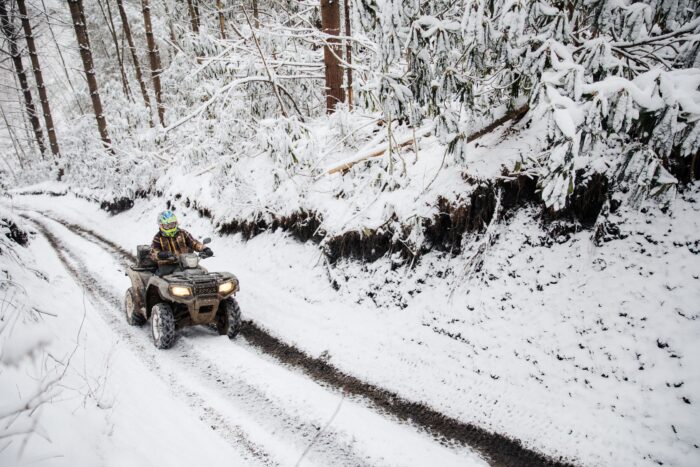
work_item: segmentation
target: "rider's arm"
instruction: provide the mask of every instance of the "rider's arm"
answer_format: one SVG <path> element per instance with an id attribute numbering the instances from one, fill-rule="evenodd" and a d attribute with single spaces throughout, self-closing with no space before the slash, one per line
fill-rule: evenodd
<path id="1" fill-rule="evenodd" d="M 153 239 L 151 245 L 151 249 L 150 256 L 153 261 L 157 262 L 161 261 L 158 258 L 158 253 L 162 251 L 163 251 L 163 245 L 162 245 L 160 240 L 161 236 L 158 234 L 156 234 Z"/>
<path id="2" fill-rule="evenodd" d="M 188 246 L 189 247 L 193 249 L 194 251 L 201 252 L 205 247 L 203 243 L 199 242 L 188 232 L 183 229 L 181 229 L 181 230 L 185 236 L 186 242 Z"/>

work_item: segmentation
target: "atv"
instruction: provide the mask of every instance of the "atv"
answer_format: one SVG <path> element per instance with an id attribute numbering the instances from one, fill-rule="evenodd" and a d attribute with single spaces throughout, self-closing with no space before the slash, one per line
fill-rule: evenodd
<path id="1" fill-rule="evenodd" d="M 150 246 L 140 244 L 137 248 L 137 263 L 127 268 L 126 275 L 130 278 L 132 286 L 126 292 L 124 305 L 127 323 L 136 326 L 142 326 L 150 317 L 154 344 L 158 349 L 170 348 L 175 340 L 177 330 L 187 326 L 202 325 L 214 325 L 220 335 L 227 335 L 231 340 L 239 333 L 241 325 L 241 314 L 239 306 L 234 296 L 239 290 L 239 280 L 231 273 L 209 272 L 199 265 L 200 260 L 209 257 L 202 252 L 183 254 L 174 259 L 173 263 L 159 266 L 150 257 Z M 207 237 L 205 244 L 212 241 Z"/>

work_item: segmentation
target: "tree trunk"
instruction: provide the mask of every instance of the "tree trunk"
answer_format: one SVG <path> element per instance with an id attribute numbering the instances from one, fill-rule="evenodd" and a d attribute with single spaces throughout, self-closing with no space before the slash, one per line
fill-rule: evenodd
<path id="1" fill-rule="evenodd" d="M 47 23 L 48 28 L 50 32 L 59 57 L 62 64 L 64 75 L 71 90 L 76 98 L 76 103 L 81 114 L 85 114 L 79 99 L 77 97 L 77 92 L 76 92 L 71 79 L 68 72 L 68 68 L 65 61 L 63 54 L 59 45 L 55 34 L 51 25 L 51 21 L 44 0 L 41 0 L 43 10 Z"/>
<path id="2" fill-rule="evenodd" d="M 6 125 L 11 141 L 17 157 L 20 168 L 23 171 L 24 167 L 22 156 L 20 156 L 20 150 L 26 159 L 26 155 L 24 152 L 20 143 L 18 142 L 11 125 L 1 105 L 0 107 L 0 112 Z M 10 168 L 9 162 L 7 167 Z"/>
<path id="3" fill-rule="evenodd" d="M 43 133 L 33 100 L 17 43 L 17 35 L 7 10 L 7 0 L 0 0 L 0 20 L 2 24 L 3 32 L 7 39 L 10 53 L 20 85 L 24 99 L 26 111 L 33 129 L 35 137 L 41 153 L 42 157 L 46 154 L 46 150 Z"/>
<path id="4" fill-rule="evenodd" d="M 25 141 L 28 142 L 32 150 L 37 148 L 38 144 L 35 137 L 32 137 L 33 128 L 29 121 L 30 121 L 29 116 L 26 111 L 26 103 L 24 99 L 24 94 L 16 72 L 12 74 L 14 84 L 14 88 L 16 92 L 16 97 L 18 106 L 18 110 L 24 108 L 25 112 L 20 111 L 23 117 L 22 120 L 22 128 L 25 134 Z M 37 122 L 38 120 L 38 113 L 37 115 Z"/>
<path id="5" fill-rule="evenodd" d="M 347 66 L 346 70 L 347 82 L 347 97 L 348 107 L 351 111 L 353 107 L 353 78 L 351 64 L 352 66 L 352 49 L 353 43 L 351 39 L 352 36 L 350 14 L 350 4 L 351 0 L 344 0 L 345 29 L 346 41 L 346 58 Z"/>
<path id="6" fill-rule="evenodd" d="M 82 0 L 68 0 L 70 10 L 82 61 L 90 94 L 100 136 L 105 147 L 113 155 L 112 143 L 109 137 L 107 123 L 104 115 L 94 68 L 92 56 Z"/>
<path id="7" fill-rule="evenodd" d="M 218 13 L 219 22 L 221 39 L 226 39 L 225 24 L 225 20 L 224 16 L 222 0 L 216 0 L 216 6 Z"/>
<path id="8" fill-rule="evenodd" d="M 149 53 L 149 58 L 151 70 L 151 74 L 155 95 L 159 120 L 162 126 L 165 127 L 164 114 L 165 110 L 162 101 L 160 75 L 161 71 L 161 64 L 158 50 L 153 33 L 150 12 L 149 0 L 142 0 L 142 8 L 144 19 L 146 35 Z"/>
<path id="9" fill-rule="evenodd" d="M 162 0 L 162 5 L 164 9 L 170 34 L 171 43 L 177 47 L 170 48 L 172 49 L 172 55 L 178 54 L 177 53 L 179 46 L 173 23 L 173 17 L 170 12 L 170 8 L 168 5 L 170 0 Z"/>
<path id="10" fill-rule="evenodd" d="M 252 0 L 253 12 L 254 24 L 256 29 L 260 29 L 260 23 L 258 5 L 258 0 Z"/>
<path id="11" fill-rule="evenodd" d="M 52 153 L 56 158 L 60 157 L 60 152 L 48 98 L 38 57 L 35 43 L 27 11 L 25 3 L 25 0 L 17 0 L 18 9 L 26 39 L 29 54 L 33 69 L 36 84 L 42 108 L 46 128 Z"/>
<path id="12" fill-rule="evenodd" d="M 142 71 L 133 38 L 126 13 L 123 4 L 123 0 L 116 0 L 124 32 L 127 40 L 128 46 L 132 59 L 136 76 L 140 87 L 142 96 L 149 115 L 149 121 L 152 127 L 153 125 L 150 100 L 145 80 L 143 76 Z"/>
<path id="13" fill-rule="evenodd" d="M 196 8 L 193 2 L 195 0 L 187 0 L 188 9 L 190 17 L 191 22 L 191 26 L 193 33 L 198 34 L 199 32 L 199 20 Z"/>
<path id="14" fill-rule="evenodd" d="M 287 119 L 288 115 L 283 99 L 282 100 L 274 69 L 269 66 L 266 59 L 257 37 L 256 30 L 252 25 L 249 17 L 245 10 L 243 10 L 247 23 L 251 30 L 253 39 L 264 67 L 269 80 L 272 86 L 274 94 L 279 104 L 282 115 Z M 303 120 L 300 113 L 300 118 Z"/>
<path id="15" fill-rule="evenodd" d="M 200 16 L 198 1 L 200 0 L 191 0 L 192 2 L 198 30 L 201 27 Z"/>
<path id="16" fill-rule="evenodd" d="M 107 27 L 114 43 L 117 60 L 119 65 L 122 82 L 123 91 L 128 101 L 133 101 L 131 94 L 130 88 L 126 74 L 124 64 L 123 54 L 119 46 L 119 39 L 118 39 L 111 11 L 111 6 L 108 0 L 106 0 L 106 12 L 101 0 L 98 0 L 98 5 L 101 11 L 103 17 L 107 23 Z"/>
<path id="17" fill-rule="evenodd" d="M 326 90 L 327 112 L 332 113 L 338 103 L 344 102 L 345 98 L 345 93 L 343 87 L 343 71 L 340 62 L 340 58 L 342 55 L 342 45 L 339 39 L 335 38 L 328 38 L 324 47 L 325 78 L 326 84 Z M 321 17 L 323 33 L 333 36 L 338 36 L 340 32 L 340 8 L 339 0 L 321 0 Z"/>

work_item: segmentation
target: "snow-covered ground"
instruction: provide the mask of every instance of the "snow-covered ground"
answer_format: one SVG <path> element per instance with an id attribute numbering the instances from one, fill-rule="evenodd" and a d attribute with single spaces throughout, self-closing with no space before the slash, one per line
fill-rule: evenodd
<path id="1" fill-rule="evenodd" d="M 263 234 L 245 243 L 239 236 L 214 238 L 215 257 L 207 261 L 209 270 L 226 269 L 240 276 L 242 290 L 238 298 L 245 317 L 313 356 L 322 356 L 341 370 L 457 419 L 521 440 L 527 447 L 583 465 L 697 465 L 700 461 L 700 328 L 699 195 L 697 186 L 675 200 L 667 214 L 652 205 L 640 212 L 624 212 L 614 217 L 622 234 L 616 239 L 596 247 L 588 230 L 553 239 L 531 220 L 533 214 L 524 209 L 494 228 L 495 242 L 489 246 L 481 271 L 466 268 L 479 242 L 473 240 L 459 258 L 431 252 L 413 269 L 393 268 L 388 258 L 367 265 L 342 261 L 329 271 L 317 246 L 299 243 L 278 232 Z M 132 209 L 113 217 L 99 210 L 95 204 L 69 196 L 14 196 L 13 209 L 41 220 L 88 261 L 91 269 L 109 281 L 112 293 L 119 297 L 127 285 L 115 262 L 86 241 L 73 237 L 39 212 L 90 228 L 128 249 L 149 241 L 155 231 L 155 214 L 165 207 L 162 200 L 138 201 Z M 322 392 L 302 376 L 282 370 L 239 342 L 231 343 L 208 333 L 188 331 L 173 352 L 158 353 L 155 360 L 169 362 L 173 353 L 194 351 L 256 386 L 284 406 L 323 425 L 340 396 Z M 343 419 L 346 401 L 333 424 L 341 434 L 353 433 L 353 452 L 363 452 L 366 463 L 419 464 L 421 459 L 436 463 L 437 456 L 413 457 L 418 445 L 380 441 L 382 418 L 367 412 L 379 425 Z M 290 462 L 289 442 L 277 449 L 260 426 L 248 433 L 249 425 L 241 423 L 242 429 L 278 461 Z M 182 206 L 176 206 L 183 226 L 199 237 L 214 236 L 210 222 Z M 419 436 L 397 436 L 395 426 L 386 435 L 432 447 L 448 459 L 463 464 L 477 459 L 465 451 L 440 449 Z M 339 292 L 330 287 L 329 272 L 341 285 Z M 145 331 L 134 338 L 146 348 L 148 339 Z M 196 393 L 210 392 L 206 378 Z"/>
<path id="2" fill-rule="evenodd" d="M 38 420 L 38 427 L 21 426 L 35 434 L 14 437 L 1 454 L 2 464 L 42 461 L 46 465 L 291 465 L 303 458 L 303 465 L 424 465 L 431 462 L 447 465 L 486 465 L 482 459 L 466 447 L 442 445 L 421 430 L 376 413 L 364 401 L 351 399 L 285 367 L 239 340 L 233 343 L 209 330 L 185 329 L 174 348 L 164 353 L 153 348 L 148 329 L 127 326 L 121 310 L 121 297 L 128 284 L 121 261 L 104 248 L 76 235 L 55 221 L 15 206 L 13 218 L 20 213 L 32 220 L 24 224 L 37 231 L 26 250 L 18 246 L 19 261 L 8 265 L 8 273 L 28 292 L 14 301 L 28 300 L 27 306 L 38 311 L 52 339 L 45 357 L 33 360 L 37 373 L 46 368 L 46 358 L 57 359 L 59 373 L 70 358 L 67 373 L 59 382 L 61 392 L 48 392 L 42 412 L 25 423 Z M 29 365 L 0 372 L 0 389 L 8 405 L 0 407 L 0 414 L 6 414 L 13 405 L 22 404 L 34 382 L 32 375 L 21 375 Z M 74 210 L 93 209 L 87 202 L 61 198 L 66 217 Z M 113 238 L 125 245 L 137 237 L 124 224 Z M 4 343 L 2 357 L 6 360 L 22 344 L 10 341 Z M 111 234 L 107 223 L 95 222 L 98 231 Z M 34 333 L 15 330 L 10 337 L 25 338 Z M 223 267 L 221 260 L 211 261 L 211 268 Z M 53 202 L 40 208 L 53 211 Z M 24 318 L 27 312 L 7 315 Z M 50 235 L 56 249 L 43 237 Z M 66 429 L 65 424 L 77 425 L 75 430 Z M 8 257 L 2 256 L 4 270 Z"/>
<path id="3" fill-rule="evenodd" d="M 135 354 L 138 350 L 120 337 L 98 311 L 99 304 L 93 302 L 67 272 L 46 240 L 35 235 L 27 248 L 4 249 L 0 258 L 3 276 L 0 280 L 4 321 L 9 325 L 1 334 L 0 409 L 4 431 L 0 444 L 0 465 L 108 466 L 197 465 L 228 465 L 247 462 L 244 453 L 210 433 L 211 428 L 200 422 L 196 414 L 175 398 L 167 381 L 157 377 Z M 10 415 L 28 406 L 34 415 Z M 35 351 L 18 360 L 25 349 Z"/>
<path id="4" fill-rule="evenodd" d="M 153 237 L 157 212 L 173 205 L 183 225 L 198 237 L 212 236 L 215 255 L 205 265 L 238 274 L 244 317 L 279 340 L 409 406 L 429 408 L 464 427 L 474 426 L 506 436 L 549 458 L 579 465 L 700 466 L 700 185 L 696 182 L 700 147 L 700 10 L 690 1 L 563 2 L 552 0 L 443 2 L 347 1 L 345 44 L 354 96 L 326 115 L 323 50 L 329 38 L 315 29 L 324 12 L 319 3 L 260 1 L 253 22 L 240 4 L 219 13 L 203 3 L 201 22 L 178 0 L 151 2 L 153 36 L 163 63 L 151 74 L 141 1 L 123 1 L 123 16 L 103 2 L 82 2 L 92 45 L 92 67 L 111 144 L 97 137 L 92 102 L 66 1 L 28 2 L 53 120 L 61 155 L 40 157 L 22 115 L 35 113 L 5 85 L 0 133 L 0 214 L 34 233 L 26 247 L 13 243 L 0 223 L 0 464 L 125 465 L 311 464 L 316 465 L 482 465 L 492 459 L 422 422 L 315 379 L 298 366 L 286 365 L 244 335 L 233 342 L 200 328 L 184 329 L 172 350 L 155 351 L 147 329 L 127 326 L 120 306 L 128 282 L 121 252 L 66 222 L 94 231 L 130 251 Z M 526 177 L 532 205 L 481 216 L 492 200 L 469 211 L 470 226 L 456 255 L 436 251 L 429 231 L 444 214 L 445 205 L 464 207 L 474 194 L 495 186 L 493 200 Z M 419 254 L 410 264 L 398 253 L 370 263 L 325 256 L 344 235 L 387 240 Z M 300 243 L 283 232 L 266 231 L 250 240 L 216 233 L 226 225 L 263 226 L 307 214 L 322 245 Z M 590 212 L 608 233 L 602 244 L 570 217 L 574 206 Z M 100 202 L 136 204 L 118 216 L 105 213 Z M 126 48 L 119 32 L 129 21 L 137 46 Z M 5 84 L 17 79 L 9 67 L 0 69 Z M 559 215 L 569 220 L 542 225 L 541 219 Z M 146 84 L 134 72 L 139 59 Z M 494 218 L 484 234 L 478 223 Z"/>

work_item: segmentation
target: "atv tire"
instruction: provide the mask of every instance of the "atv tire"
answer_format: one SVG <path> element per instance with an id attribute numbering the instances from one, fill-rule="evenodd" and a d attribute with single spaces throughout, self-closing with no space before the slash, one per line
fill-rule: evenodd
<path id="1" fill-rule="evenodd" d="M 167 303 L 158 303 L 152 307 L 151 319 L 152 323 L 152 333 L 154 344 L 158 349 L 166 349 L 171 348 L 175 340 L 175 321 L 172 309 Z"/>
<path id="2" fill-rule="evenodd" d="M 217 330 L 220 335 L 227 335 L 231 339 L 235 338 L 240 331 L 241 327 L 241 313 L 240 308 L 236 300 L 232 297 L 222 301 L 220 304 L 217 322 Z"/>
<path id="3" fill-rule="evenodd" d="M 135 300 L 133 288 L 130 287 L 126 292 L 125 296 L 124 305 L 126 319 L 129 324 L 133 326 L 140 326 L 144 324 L 146 320 L 144 316 L 139 313 L 136 309 L 136 300 Z"/>

